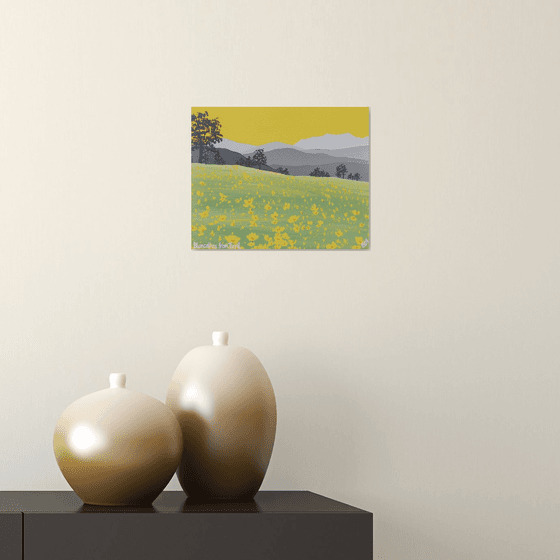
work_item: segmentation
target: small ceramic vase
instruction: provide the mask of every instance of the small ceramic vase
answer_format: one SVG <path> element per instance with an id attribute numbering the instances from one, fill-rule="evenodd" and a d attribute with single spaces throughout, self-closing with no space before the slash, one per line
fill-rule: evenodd
<path id="1" fill-rule="evenodd" d="M 277 416 L 275 396 L 271 382 L 263 366 L 257 357 L 246 348 L 228 346 L 228 332 L 213 332 L 213 346 L 204 346 L 193 349 L 181 361 L 174 374 L 167 393 L 166 403 L 175 414 L 180 424 L 183 436 L 183 453 L 177 473 L 180 484 L 189 498 L 204 501 L 247 501 L 253 498 L 262 484 L 271 456 L 275 437 Z"/>
<path id="2" fill-rule="evenodd" d="M 109 506 L 135 505 L 149 506 L 168 484 L 178 466 L 182 451 L 182 434 L 175 416 L 165 404 L 143 393 L 125 388 L 126 375 L 119 373 L 110 375 L 110 388 L 95 392 L 77 400 L 64 411 L 56 426 L 53 441 L 55 457 L 62 474 L 74 491 L 86 504 Z"/>

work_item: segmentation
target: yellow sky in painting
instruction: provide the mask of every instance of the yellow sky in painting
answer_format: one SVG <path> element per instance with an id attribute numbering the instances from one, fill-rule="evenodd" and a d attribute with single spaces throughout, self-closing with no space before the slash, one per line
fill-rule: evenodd
<path id="1" fill-rule="evenodd" d="M 365 107 L 192 107 L 192 113 L 208 111 L 210 118 L 218 118 L 222 125 L 222 131 L 223 137 L 237 142 L 258 145 L 276 141 L 293 144 L 302 139 L 327 134 L 338 134 L 349 133 L 361 138 L 369 135 L 369 109 Z"/>

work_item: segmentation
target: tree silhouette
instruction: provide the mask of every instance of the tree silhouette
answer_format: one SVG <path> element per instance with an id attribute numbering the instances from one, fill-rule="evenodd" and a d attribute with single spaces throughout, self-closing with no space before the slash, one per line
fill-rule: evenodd
<path id="1" fill-rule="evenodd" d="M 345 174 L 346 174 L 347 170 L 346 166 L 343 164 L 339 164 L 336 169 L 336 173 L 337 177 L 342 178 L 344 178 Z"/>
<path id="2" fill-rule="evenodd" d="M 238 165 L 248 167 L 253 167 L 254 163 L 250 156 L 246 158 L 242 156 L 236 161 L 237 166 Z"/>
<path id="3" fill-rule="evenodd" d="M 330 177 L 330 175 L 328 172 L 320 170 L 317 166 L 310 174 L 310 176 L 319 177 Z"/>
<path id="4" fill-rule="evenodd" d="M 191 114 L 191 123 L 192 149 L 199 149 L 199 162 L 203 163 L 205 149 L 209 148 L 213 148 L 215 144 L 221 142 L 223 137 L 221 131 L 221 124 L 217 118 L 214 119 L 210 118 L 207 111 L 203 112 L 199 112 L 195 114 Z"/>
<path id="5" fill-rule="evenodd" d="M 253 156 L 253 161 L 259 168 L 260 169 L 267 164 L 267 158 L 265 154 L 263 149 L 258 149 Z"/>
<path id="6" fill-rule="evenodd" d="M 279 173 L 286 175 L 289 175 L 289 171 L 288 168 L 286 168 L 279 167 L 275 170 L 278 174 Z"/>
<path id="7" fill-rule="evenodd" d="M 353 180 L 354 179 L 354 175 L 353 174 L 349 174 L 348 177 L 349 180 Z"/>
<path id="8" fill-rule="evenodd" d="M 359 173 L 355 173 L 353 179 L 354 177 L 354 180 L 358 181 L 362 178 L 361 177 Z"/>
<path id="9" fill-rule="evenodd" d="M 221 165 L 225 165 L 226 162 L 225 161 L 219 152 L 216 149 L 214 160 L 216 164 Z"/>

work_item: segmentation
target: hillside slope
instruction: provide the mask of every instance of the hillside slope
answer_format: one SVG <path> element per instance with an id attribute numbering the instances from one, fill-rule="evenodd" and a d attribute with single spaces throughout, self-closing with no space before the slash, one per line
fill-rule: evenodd
<path id="1" fill-rule="evenodd" d="M 335 178 L 297 177 L 237 166 L 228 166 L 192 164 L 192 248 L 284 249 L 360 249 L 369 247 L 369 183 L 352 181 Z"/>

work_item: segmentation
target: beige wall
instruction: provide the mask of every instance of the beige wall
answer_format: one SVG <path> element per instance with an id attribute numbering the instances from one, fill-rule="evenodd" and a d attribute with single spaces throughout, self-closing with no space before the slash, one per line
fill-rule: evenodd
<path id="1" fill-rule="evenodd" d="M 0 405 L 2 453 L 1 490 L 68 489 L 52 455 L 52 433 L 59 414 L 76 398 L 107 386 L 108 372 L 124 371 L 130 386 L 163 400 L 170 377 L 184 352 L 210 341 L 211 330 L 229 330 L 231 343 L 250 347 L 267 367 L 278 398 L 279 431 L 264 489 L 308 489 L 375 512 L 376 556 L 381 559 L 476 560 L 556 560 L 560 546 L 559 284 L 559 251 L 560 9 L 557 1 L 305 1 L 109 2 L 0 0 Z M 358 105 L 371 107 L 371 252 L 194 252 L 190 251 L 189 113 L 191 105 Z"/>

